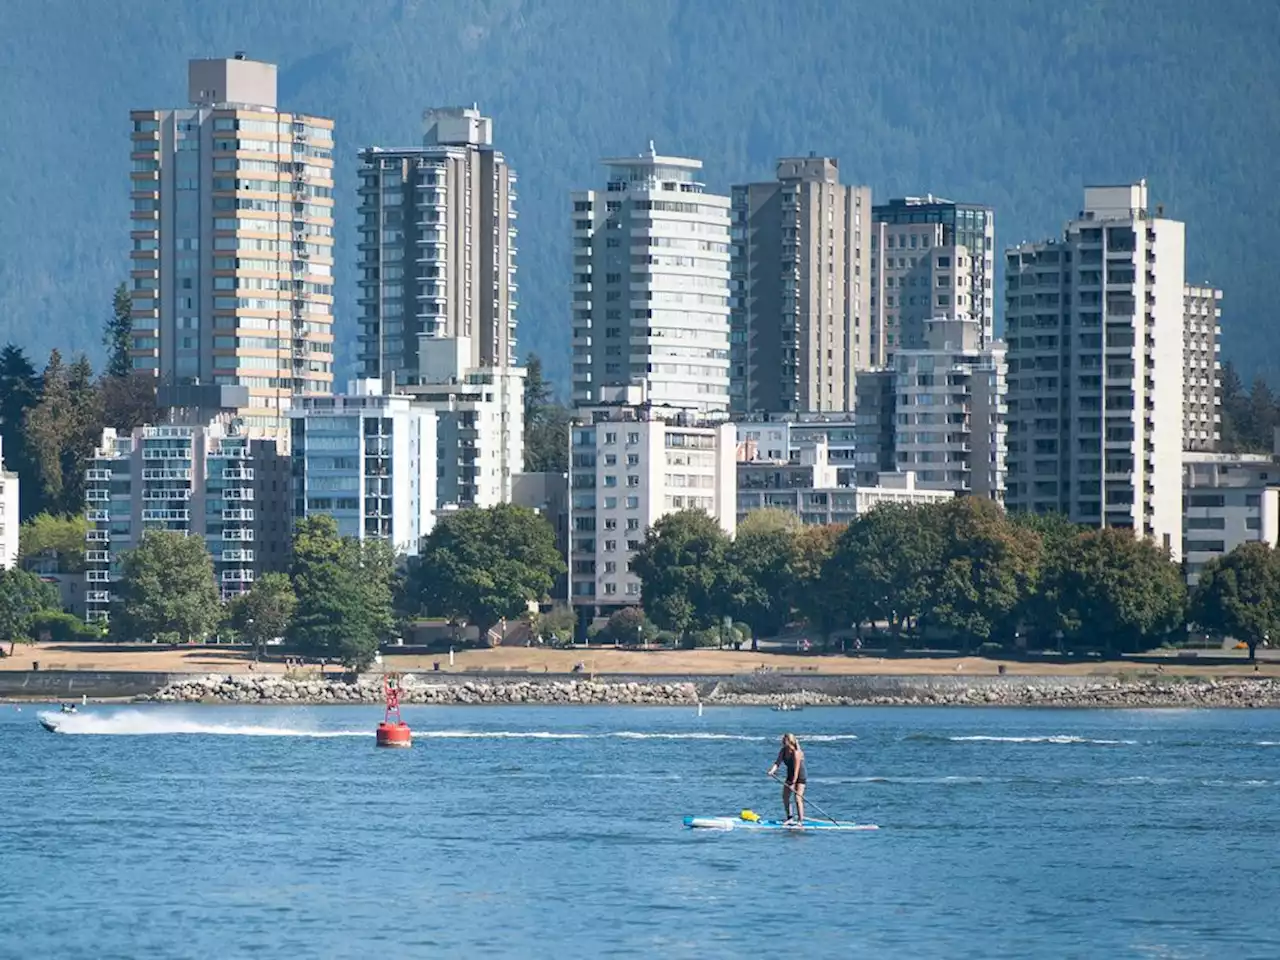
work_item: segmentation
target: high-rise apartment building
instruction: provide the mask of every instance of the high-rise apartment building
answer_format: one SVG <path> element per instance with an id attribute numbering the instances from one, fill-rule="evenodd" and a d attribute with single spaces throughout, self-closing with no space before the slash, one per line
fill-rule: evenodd
<path id="1" fill-rule="evenodd" d="M 997 341 L 985 341 L 980 322 L 965 318 L 942 318 L 924 323 L 923 346 L 897 349 L 894 363 L 895 465 L 899 472 L 914 472 L 919 488 L 929 490 L 946 490 L 1003 501 L 1006 493 L 1006 370 L 1004 345 Z"/>
<path id="2" fill-rule="evenodd" d="M 596 616 L 606 617 L 620 607 L 640 603 L 641 583 L 629 566 L 649 526 L 668 513 L 688 509 L 704 510 L 732 536 L 736 528 L 735 425 L 722 420 L 708 420 L 682 408 L 660 408 L 644 403 L 642 385 L 605 391 L 598 404 L 581 408 L 571 427 L 571 462 L 569 520 L 569 599 L 584 623 Z"/>
<path id="3" fill-rule="evenodd" d="M 869 359 L 871 274 L 870 266 L 871 188 L 841 184 L 836 158 L 812 157 L 779 159 L 775 180 L 732 187 L 731 336 L 731 407 L 735 412 L 848 411 L 854 407 L 854 373 Z"/>
<path id="4" fill-rule="evenodd" d="M 137 546 L 148 531 L 165 530 L 203 537 L 213 560 L 215 574 L 224 600 L 248 591 L 259 574 L 287 566 L 291 533 L 289 506 L 289 463 L 282 440 L 249 438 L 235 413 L 244 403 L 243 388 L 222 393 L 228 411 L 207 423 L 175 422 L 139 427 L 125 436 L 108 427 L 86 467 L 86 495 L 89 529 L 86 538 L 85 602 L 87 618 L 100 621 L 108 616 L 122 552 Z M 200 411 L 218 407 L 217 400 L 200 405 Z"/>
<path id="5" fill-rule="evenodd" d="M 1275 481 L 1280 475 L 1280 457 L 1275 454 L 1226 454 L 1186 451 L 1183 456 L 1183 528 L 1182 557 L 1189 587 L 1196 584 L 1205 565 L 1245 543 L 1257 541 L 1276 547 L 1280 540 L 1280 488 Z"/>
<path id="6" fill-rule="evenodd" d="M 1081 214 L 1068 222 L 1062 240 L 1020 245 L 1007 250 L 1008 442 L 1008 508 L 1013 511 L 1061 512 L 1077 523 L 1131 528 L 1180 556 L 1182 544 L 1182 491 L 1184 287 L 1185 225 L 1149 210 L 1146 180 L 1131 185 L 1086 187 Z"/>
<path id="7" fill-rule="evenodd" d="M 710 415 L 727 415 L 729 405 L 729 198 L 707 193 L 700 179 L 700 160 L 658 155 L 651 144 L 647 154 L 603 161 L 609 173 L 606 188 L 572 193 L 572 297 L 573 402 L 581 407 L 598 401 L 600 388 L 645 383 L 648 399 L 653 405 L 687 409 Z"/>
<path id="8" fill-rule="evenodd" d="M 346 395 L 308 399 L 292 412 L 292 459 L 294 515 L 329 514 L 336 519 L 339 535 L 388 541 L 398 553 L 416 555 L 420 542 L 434 527 L 436 507 L 436 417 L 432 411 L 415 408 L 408 397 L 383 394 L 380 381 L 374 379 L 351 382 Z"/>
<path id="9" fill-rule="evenodd" d="M 487 507 L 511 502 L 514 477 L 523 470 L 523 395 L 525 368 L 516 366 L 474 367 L 468 365 L 474 352 L 467 338 L 424 338 L 420 342 L 416 383 L 402 388 L 418 408 L 432 411 L 437 419 L 435 457 L 437 501 L 440 507 Z"/>
<path id="10" fill-rule="evenodd" d="M 990 207 L 946 200 L 932 196 L 895 199 L 873 208 L 871 327 L 868 341 L 862 346 L 868 368 L 890 366 L 897 349 L 924 347 L 926 324 L 940 317 L 962 317 L 978 324 L 984 346 L 994 334 L 993 279 L 994 214 Z"/>
<path id="11" fill-rule="evenodd" d="M 1220 327 L 1222 291 L 1207 285 L 1186 284 L 1184 288 L 1184 359 L 1183 450 L 1204 452 L 1216 450 L 1221 434 L 1221 396 Z"/>
<path id="12" fill-rule="evenodd" d="M 246 387 L 249 402 L 238 416 L 251 435 L 288 438 L 289 411 L 296 397 L 331 393 L 333 375 L 333 121 L 277 110 L 276 65 L 248 60 L 238 53 L 234 59 L 192 60 L 189 66 L 189 107 L 132 111 L 131 235 L 132 355 L 134 370 L 154 372 L 162 389 L 193 384 Z"/>
<path id="13" fill-rule="evenodd" d="M 415 383 L 419 342 L 422 337 L 465 338 L 471 345 L 470 367 L 504 367 L 516 364 L 516 177 L 502 153 L 492 145 L 492 121 L 474 107 L 425 110 L 423 146 L 409 149 L 368 148 L 360 152 L 359 260 L 360 310 L 359 361 L 363 377 L 380 377 L 387 385 Z"/>
<path id="14" fill-rule="evenodd" d="M 20 546 L 19 535 L 20 531 L 19 478 L 17 474 L 6 469 L 0 452 L 0 569 L 6 569 L 16 565 L 19 555 Z"/>

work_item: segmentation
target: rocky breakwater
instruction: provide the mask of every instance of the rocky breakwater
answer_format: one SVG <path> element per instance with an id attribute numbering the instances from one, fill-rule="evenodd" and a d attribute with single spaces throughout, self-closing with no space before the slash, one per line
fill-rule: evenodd
<path id="1" fill-rule="evenodd" d="M 402 704 L 619 704 L 686 705 L 698 703 L 698 690 L 694 683 L 666 683 L 608 682 L 587 680 L 490 682 L 473 680 L 430 683 L 411 678 L 402 678 Z M 150 696 L 137 699 L 161 702 L 287 703 L 339 704 L 344 703 L 380 703 L 384 700 L 381 676 L 369 675 L 355 682 L 248 675 L 210 675 L 189 678 L 169 685 Z"/>
<path id="2" fill-rule="evenodd" d="M 1197 678 L 1130 679 L 1071 677 L 821 677 L 795 678 L 708 678 L 704 681 L 570 679 L 502 680 L 403 678 L 402 702 L 409 704 L 516 704 L 735 705 L 847 706 L 864 705 L 1034 706 L 1096 708 L 1173 707 L 1280 707 L 1280 680 L 1268 678 L 1203 679 Z M 372 674 L 352 683 L 337 680 L 303 679 L 251 674 L 194 676 L 172 683 L 155 693 L 137 699 L 164 702 L 374 704 L 383 702 L 382 677 Z"/>

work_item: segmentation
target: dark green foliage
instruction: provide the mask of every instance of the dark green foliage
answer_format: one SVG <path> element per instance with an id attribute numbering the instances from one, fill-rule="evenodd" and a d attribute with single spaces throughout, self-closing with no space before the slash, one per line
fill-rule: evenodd
<path id="1" fill-rule="evenodd" d="M 313 515 L 297 522 L 293 543 L 291 576 L 297 609 L 289 625 L 288 638 L 297 649 L 310 656 L 331 658 L 359 671 L 366 668 L 373 660 L 380 643 L 389 636 L 394 626 L 392 600 L 395 560 L 390 548 L 382 541 L 364 541 L 338 535 L 336 521 L 330 515 Z"/>
<path id="2" fill-rule="evenodd" d="M 46 610 L 34 615 L 31 622 L 30 633 L 34 639 L 60 643 L 105 640 L 105 634 L 99 626 L 86 623 L 74 615 L 58 610 Z"/>
<path id="3" fill-rule="evenodd" d="M 515 620 L 526 613 L 530 604 L 544 601 L 564 567 L 551 526 L 534 511 L 512 505 L 501 505 L 489 508 L 460 510 L 443 516 L 423 543 L 418 557 L 410 566 L 407 594 L 416 600 L 419 609 L 427 614 L 463 620 L 479 628 L 482 643 L 489 630 L 502 619 Z"/>
<path id="4" fill-rule="evenodd" d="M 267 572 L 258 577 L 249 591 L 236 599 L 230 605 L 230 622 L 239 636 L 249 643 L 253 644 L 260 654 L 268 641 L 285 636 L 297 608 L 297 600 L 291 581 L 285 573 Z"/>
<path id="5" fill-rule="evenodd" d="M 750 624 L 754 631 L 763 636 L 772 636 L 781 632 L 791 620 L 792 608 L 790 586 L 795 576 L 800 520 L 793 512 L 767 509 L 750 512 L 739 525 L 734 539 L 727 551 L 726 583 L 728 612 L 736 618 Z"/>
<path id="6" fill-rule="evenodd" d="M 202 537 L 188 536 L 172 531 L 154 530 L 146 533 L 138 546 L 124 553 L 120 560 L 121 578 L 116 587 L 116 599 L 109 619 L 112 637 L 122 642 L 140 641 L 170 643 L 204 641 L 217 630 L 224 613 L 214 575 L 213 563 Z"/>
<path id="7" fill-rule="evenodd" d="M 1255 656 L 1258 643 L 1271 637 L 1280 642 L 1280 553 L 1266 543 L 1252 542 L 1243 544 L 1222 557 L 1213 559 L 1203 567 L 1191 596 L 1190 619 L 1201 627 L 1246 642 L 1251 660 Z"/>
<path id="8" fill-rule="evenodd" d="M 656 639 L 658 631 L 656 626 L 647 618 L 640 607 L 623 607 L 612 614 L 605 625 L 596 635 L 595 640 L 604 643 L 614 643 L 624 646 L 639 646 L 646 642 L 652 643 Z"/>
<path id="9" fill-rule="evenodd" d="M 679 634 L 689 643 L 695 631 L 718 626 L 728 609 L 729 568 L 727 562 L 729 538 L 714 518 L 699 510 L 686 510 L 665 515 L 648 530 L 645 539 L 631 561 L 631 568 L 642 580 L 642 603 L 644 612 L 659 627 Z"/>
<path id="10" fill-rule="evenodd" d="M 107 350 L 107 361 L 104 375 L 118 379 L 128 378 L 133 372 L 131 359 L 129 354 L 132 344 L 131 298 L 127 285 L 122 282 L 117 287 L 113 296 L 112 313 L 104 325 L 103 336 L 103 343 Z"/>
<path id="11" fill-rule="evenodd" d="M 0 642 L 9 642 L 11 655 L 17 642 L 31 642 L 38 638 L 35 626 L 39 615 L 60 610 L 59 590 L 53 585 L 44 581 L 37 575 L 18 568 L 0 569 Z"/>
<path id="12" fill-rule="evenodd" d="M 422 106 L 477 102 L 495 120 L 494 139 L 519 172 L 520 342 L 544 351 L 550 377 L 564 384 L 570 367 L 565 289 L 571 258 L 565 199 L 570 189 L 604 185 L 598 158 L 642 151 L 652 137 L 659 151 L 704 158 L 711 187 L 771 177 L 776 159 L 816 150 L 838 155 L 846 182 L 873 184 L 876 199 L 928 192 L 994 204 L 997 211 L 997 270 L 1005 243 L 1054 235 L 1079 208 L 1083 184 L 1149 176 L 1154 199 L 1188 224 L 1188 275 L 1225 287 L 1226 352 L 1255 372 L 1280 372 L 1271 329 L 1267 252 L 1280 246 L 1280 221 L 1257 215 L 1260 192 L 1280 141 L 1279 4 L 1247 0 L 1206 3 L 1042 3 L 1031 0 L 903 4 L 853 0 L 846 4 L 658 0 L 607 4 L 459 0 L 266 4 L 249 0 L 179 4 L 49 0 L 7 4 L 0 44 L 11 127 L 46 157 L 93 156 L 70 176 L 60 163 L 32 164 L 23 149 L 0 155 L 0 182 L 20 185 L 0 198 L 0 222 L 11 226 L 0 245 L 0 340 L 21 337 L 36 356 L 56 345 L 98 343 L 102 293 L 115 285 L 128 261 L 128 110 L 186 104 L 186 57 L 228 55 L 252 38 L 248 54 L 280 63 L 280 105 L 336 118 L 338 316 L 355 316 L 355 151 L 362 146 L 416 143 Z M 132 51 L 149 48 L 162 16 L 164 44 L 141 70 Z M 336 357 L 350 366 L 356 325 L 345 324 Z M 566 56 L 566 50 L 597 50 L 600 37 L 617 38 L 603 55 Z M 49 73 L 76 77 L 74 87 L 48 83 Z"/>
<path id="13" fill-rule="evenodd" d="M 951 630 L 965 641 L 990 641 L 1002 628 L 1009 629 L 1024 597 L 1034 593 L 1040 572 L 1042 541 L 1036 532 L 1009 522 L 1000 506 L 989 500 L 965 496 L 928 509 L 929 519 L 939 524 L 942 548 L 937 575 L 931 578 L 932 588 L 927 604 L 932 623 Z"/>
<path id="14" fill-rule="evenodd" d="M 570 411 L 552 400 L 553 390 L 543 375 L 542 362 L 536 353 L 530 353 L 525 361 L 526 375 L 524 402 L 525 447 L 524 468 L 526 472 L 545 472 L 566 473 L 568 468 L 569 425 Z"/>
<path id="15" fill-rule="evenodd" d="M 1180 569 L 1163 550 L 1150 541 L 1135 537 L 1131 530 L 1109 528 L 1084 532 L 1059 552 L 1047 555 L 1040 586 L 1046 602 L 1056 614 L 1056 628 L 1062 631 L 1065 646 L 1085 650 L 1101 650 L 1112 655 L 1152 648 L 1185 623 L 1186 590 Z"/>
<path id="16" fill-rule="evenodd" d="M 896 632 L 926 612 L 943 556 L 940 529 L 928 507 L 910 507 L 886 504 L 878 506 L 861 516 L 844 532 L 824 570 L 821 588 L 830 592 L 830 599 L 843 625 L 883 621 L 889 623 Z"/>
<path id="17" fill-rule="evenodd" d="M 1244 392 L 1240 379 L 1232 363 L 1228 362 L 1223 366 L 1221 398 L 1222 420 L 1220 449 L 1225 452 L 1248 452 L 1271 453 L 1275 448 L 1275 431 L 1280 425 L 1280 403 L 1266 381 L 1260 377 L 1255 379 L 1248 393 Z"/>
<path id="18" fill-rule="evenodd" d="M 19 476 L 20 518 L 26 518 L 38 512 L 43 501 L 39 468 L 27 436 L 26 425 L 28 413 L 40 400 L 40 380 L 34 367 L 22 349 L 11 343 L 0 350 L 0 436 L 4 466 Z"/>

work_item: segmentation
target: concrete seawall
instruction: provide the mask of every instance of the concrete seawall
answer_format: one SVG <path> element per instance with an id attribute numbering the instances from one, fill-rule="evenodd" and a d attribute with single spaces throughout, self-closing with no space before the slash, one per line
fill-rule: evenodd
<path id="1" fill-rule="evenodd" d="M 122 698 L 152 694 L 172 683 L 177 682 L 189 675 L 157 672 L 83 671 L 42 670 L 38 671 L 0 671 L 0 698 L 47 699 L 66 699 L 84 696 L 95 698 Z"/>

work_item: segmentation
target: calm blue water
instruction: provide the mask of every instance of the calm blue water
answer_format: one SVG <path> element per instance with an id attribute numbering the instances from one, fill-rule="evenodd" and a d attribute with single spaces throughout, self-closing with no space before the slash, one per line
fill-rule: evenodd
<path id="1" fill-rule="evenodd" d="M 35 721 L 40 707 L 0 705 L 0 956 L 37 958 L 489 956 L 558 957 L 643 956 L 706 958 L 788 953 L 804 957 L 1280 957 L 1280 711 L 1042 711 L 939 709 L 832 709 L 783 714 L 758 709 L 562 708 L 409 708 L 417 742 L 410 751 L 376 751 L 371 736 L 381 712 L 367 708 L 94 707 L 70 721 L 80 735 L 47 734 Z M 783 726 L 795 730 L 807 749 L 810 797 L 834 816 L 881 824 L 877 833 L 787 835 L 689 831 L 680 824 L 684 814 L 780 813 L 779 789 L 764 777 Z"/>

